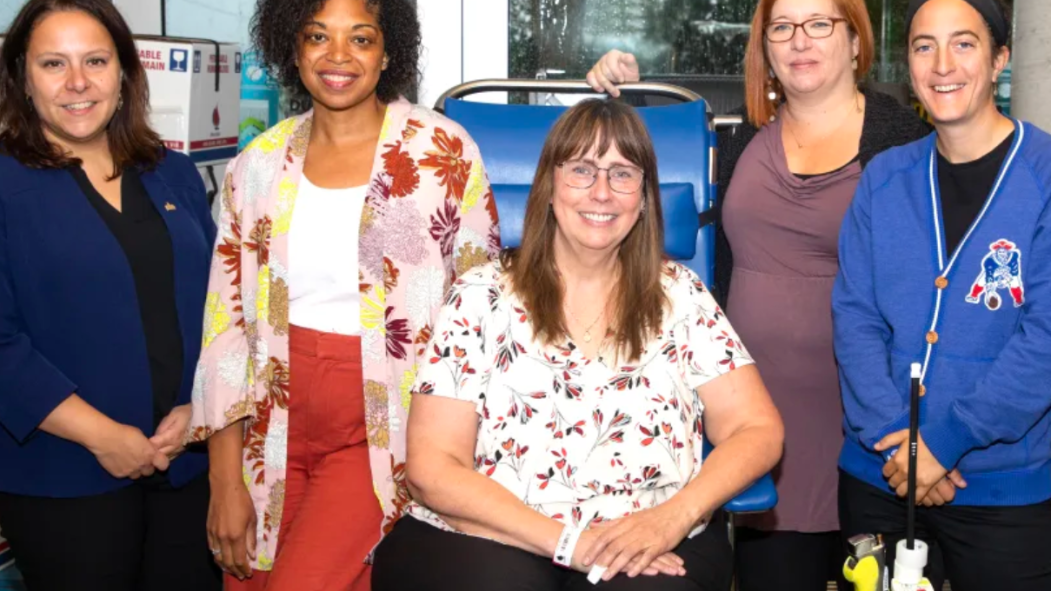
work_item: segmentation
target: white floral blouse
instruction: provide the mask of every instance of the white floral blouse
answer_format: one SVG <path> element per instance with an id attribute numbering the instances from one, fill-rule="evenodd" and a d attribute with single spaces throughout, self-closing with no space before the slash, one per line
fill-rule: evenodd
<path id="1" fill-rule="evenodd" d="M 528 315 L 497 262 L 476 268 L 455 282 L 441 311 L 426 356 L 422 359 L 413 394 L 442 396 L 475 403 L 479 419 L 474 468 L 504 486 L 540 513 L 562 522 L 586 525 L 616 518 L 659 505 L 677 493 L 700 472 L 702 460 L 703 407 L 695 390 L 710 380 L 752 362 L 726 318 L 698 277 L 680 263 L 666 262 L 662 282 L 672 304 L 657 338 L 648 344 L 638 363 L 611 367 L 599 359 L 589 361 L 569 339 L 556 346 L 544 346 L 535 341 Z M 431 511 L 413 501 L 407 513 L 439 528 L 452 529 Z"/>

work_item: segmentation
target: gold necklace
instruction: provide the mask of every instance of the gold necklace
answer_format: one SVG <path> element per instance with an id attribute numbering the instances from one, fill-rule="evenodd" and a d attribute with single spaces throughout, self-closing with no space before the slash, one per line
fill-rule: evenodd
<path id="1" fill-rule="evenodd" d="M 584 330 L 583 339 L 585 343 L 591 343 L 592 337 L 590 331 L 604 315 L 605 309 L 603 308 L 593 322 L 590 323 Z M 579 325 L 584 325 L 575 314 L 567 306 L 567 310 L 575 322 Z"/>
<path id="2" fill-rule="evenodd" d="M 592 338 L 591 329 L 595 327 L 605 314 L 605 305 L 600 309 L 597 316 L 588 327 L 584 328 L 584 343 L 591 343 Z M 570 312 L 570 317 L 576 322 L 578 326 L 583 326 L 583 324 L 577 316 L 567 305 L 564 310 Z"/>

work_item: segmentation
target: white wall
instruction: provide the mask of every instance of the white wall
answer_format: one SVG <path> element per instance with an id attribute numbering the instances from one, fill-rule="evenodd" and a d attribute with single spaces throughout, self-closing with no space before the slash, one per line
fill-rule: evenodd
<path id="1" fill-rule="evenodd" d="M 462 59 L 463 49 L 461 42 L 463 27 L 461 18 L 462 0 L 418 0 L 417 4 L 420 21 L 423 47 L 420 64 L 423 76 L 417 99 L 419 104 L 430 107 L 445 90 L 463 81 Z"/>
<path id="2" fill-rule="evenodd" d="M 114 0 L 114 4 L 118 7 L 134 34 L 157 35 L 161 33 L 161 13 L 159 0 Z"/>
<path id="3" fill-rule="evenodd" d="M 167 0 L 167 27 L 169 35 L 204 38 L 220 41 L 241 43 L 242 49 L 248 47 L 248 23 L 255 10 L 255 0 Z"/>
<path id="4" fill-rule="evenodd" d="M 11 22 L 14 18 L 24 2 L 21 0 L 0 0 L 0 34 L 7 30 Z"/>
<path id="5" fill-rule="evenodd" d="M 508 0 L 417 0 L 423 40 L 423 54 L 421 60 L 423 75 L 418 101 L 421 105 L 432 107 L 441 94 L 462 82 L 486 78 L 506 78 L 508 70 Z M 506 92 L 480 96 L 480 100 L 506 102 Z"/>
<path id="6" fill-rule="evenodd" d="M 167 0 L 167 33 L 174 36 L 195 37 L 230 42 L 239 42 L 244 46 L 247 41 L 248 22 L 254 10 L 254 0 Z M 113 0 L 122 12 L 136 34 L 161 34 L 161 19 L 160 0 Z"/>

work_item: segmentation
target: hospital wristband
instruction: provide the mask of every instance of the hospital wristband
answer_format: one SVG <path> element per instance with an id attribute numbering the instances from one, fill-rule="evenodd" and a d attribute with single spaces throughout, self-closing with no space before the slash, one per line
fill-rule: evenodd
<path id="1" fill-rule="evenodd" d="M 571 525 L 565 525 L 559 538 L 553 557 L 553 563 L 567 568 L 571 568 L 574 551 L 577 544 L 582 533 L 582 529 Z"/>

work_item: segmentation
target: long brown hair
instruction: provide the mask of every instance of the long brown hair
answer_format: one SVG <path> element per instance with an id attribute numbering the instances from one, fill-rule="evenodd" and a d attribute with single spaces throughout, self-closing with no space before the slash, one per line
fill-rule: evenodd
<path id="1" fill-rule="evenodd" d="M 0 54 L 0 105 L 0 151 L 33 168 L 64 168 L 81 164 L 81 160 L 69 156 L 60 148 L 47 139 L 40 118 L 26 96 L 26 55 L 33 30 L 44 17 L 55 11 L 80 11 L 94 18 L 106 29 L 113 40 L 123 74 L 121 86 L 123 105 L 114 114 L 108 125 L 108 143 L 114 165 L 113 178 L 119 177 L 123 168 L 131 166 L 146 170 L 154 168 L 163 156 L 163 145 L 159 137 L 151 128 L 148 121 L 149 103 L 148 82 L 130 30 L 112 0 L 30 0 L 23 7 L 10 26 Z"/>
<path id="2" fill-rule="evenodd" d="M 749 122 L 756 127 L 761 127 L 769 122 L 776 113 L 777 105 L 768 98 L 769 89 L 767 84 L 771 67 L 766 51 L 765 26 L 770 23 L 772 9 L 777 0 L 760 0 L 753 16 L 745 58 L 745 100 Z M 838 12 L 846 19 L 850 35 L 857 37 L 859 42 L 858 65 L 855 75 L 855 81 L 860 81 L 866 76 L 873 63 L 875 53 L 873 33 L 869 16 L 864 0 L 833 0 Z M 779 95 L 781 90 L 779 84 L 776 80 L 772 82 Z M 798 29 L 796 34 L 806 34 Z"/>
<path id="3" fill-rule="evenodd" d="M 612 291 L 615 305 L 613 315 L 614 344 L 617 355 L 626 354 L 627 359 L 636 361 L 641 355 L 647 342 L 658 333 L 668 300 L 661 285 L 664 239 L 656 156 L 648 131 L 633 108 L 616 100 L 588 99 L 577 104 L 560 117 L 547 137 L 543 147 L 527 203 L 520 248 L 501 252 L 501 264 L 509 273 L 516 293 L 529 311 L 533 330 L 539 340 L 546 344 L 558 342 L 568 331 L 563 305 L 565 288 L 555 264 L 554 245 L 557 223 L 550 206 L 556 187 L 556 168 L 565 161 L 584 155 L 593 147 L 602 156 L 613 146 L 628 160 L 644 171 L 643 196 L 644 213 L 620 245 L 617 256 L 620 266 L 617 284 Z"/>

